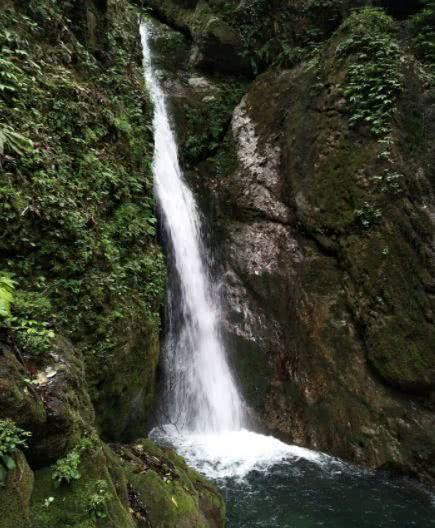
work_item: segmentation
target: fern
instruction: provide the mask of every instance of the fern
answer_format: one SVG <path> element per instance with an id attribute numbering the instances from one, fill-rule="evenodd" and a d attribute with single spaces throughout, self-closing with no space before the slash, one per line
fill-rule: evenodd
<path id="1" fill-rule="evenodd" d="M 0 125 L 0 156 L 2 156 L 7 152 L 21 156 L 28 152 L 31 152 L 33 149 L 33 142 L 29 139 L 17 132 L 13 130 L 10 126 L 6 125 Z"/>

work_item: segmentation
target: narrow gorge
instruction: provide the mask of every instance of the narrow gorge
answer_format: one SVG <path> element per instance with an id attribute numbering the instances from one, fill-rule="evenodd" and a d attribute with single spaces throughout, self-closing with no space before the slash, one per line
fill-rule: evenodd
<path id="1" fill-rule="evenodd" d="M 429 0 L 0 0 L 0 528 L 350 528 L 435 527 L 435 191 L 435 2 Z"/>

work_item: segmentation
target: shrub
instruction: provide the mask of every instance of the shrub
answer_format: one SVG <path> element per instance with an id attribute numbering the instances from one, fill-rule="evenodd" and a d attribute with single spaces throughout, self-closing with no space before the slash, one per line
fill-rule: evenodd
<path id="1" fill-rule="evenodd" d="M 91 438 L 82 438 L 82 440 L 77 444 L 75 448 L 64 457 L 58 460 L 55 465 L 52 475 L 56 488 L 64 482 L 68 484 L 75 480 L 79 480 L 81 476 L 79 469 L 81 461 L 81 454 L 85 451 L 93 447 L 94 444 Z"/>
<path id="2" fill-rule="evenodd" d="M 7 318 L 11 316 L 10 308 L 13 298 L 13 294 L 15 286 L 15 280 L 14 282 L 9 274 L 4 274 L 0 273 L 0 317 Z"/>
<path id="3" fill-rule="evenodd" d="M 81 475 L 78 469 L 80 462 L 80 454 L 77 450 L 73 450 L 64 457 L 60 459 L 56 462 L 52 477 L 55 483 L 56 488 L 65 481 L 68 485 L 71 481 L 80 479 Z"/>
<path id="4" fill-rule="evenodd" d="M 16 282 L 10 273 L 0 273 L 0 327 L 6 328 L 11 331 L 18 346 L 23 349 L 34 354 L 40 354 L 51 349 L 53 340 L 55 336 L 54 331 L 48 328 L 48 323 L 40 319 L 48 316 L 51 307 L 48 300 L 39 294 L 32 292 L 23 292 L 15 289 Z"/>

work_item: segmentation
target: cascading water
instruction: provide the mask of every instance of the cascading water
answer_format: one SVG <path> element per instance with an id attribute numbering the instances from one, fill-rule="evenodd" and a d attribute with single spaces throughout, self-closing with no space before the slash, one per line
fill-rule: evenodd
<path id="1" fill-rule="evenodd" d="M 149 29 L 142 23 L 141 31 L 146 81 L 154 107 L 154 121 L 155 147 L 153 164 L 155 192 L 163 215 L 165 228 L 169 236 L 179 284 L 179 295 L 170 296 L 168 337 L 166 345 L 166 358 L 168 416 L 171 422 L 181 429 L 204 433 L 239 430 L 242 424 L 242 403 L 225 356 L 225 351 L 218 332 L 218 318 L 219 310 L 208 273 L 206 253 L 201 242 L 201 223 L 194 197 L 184 181 L 179 163 L 175 137 L 170 125 L 165 97 L 151 62 L 151 55 L 149 43 Z M 176 310 L 171 304 L 177 302 Z"/>
<path id="2" fill-rule="evenodd" d="M 142 23 L 140 29 L 143 50 L 145 79 L 154 107 L 153 125 L 155 142 L 153 167 L 155 193 L 163 215 L 163 221 L 171 246 L 177 284 L 174 292 L 170 291 L 168 300 L 169 324 L 165 353 L 166 411 L 163 417 L 170 423 L 153 431 L 153 436 L 169 441 L 194 465 L 215 476 L 244 475 L 254 468 L 266 468 L 289 455 L 321 460 L 322 455 L 294 446 L 288 446 L 273 438 L 244 430 L 242 401 L 227 362 L 224 347 L 219 335 L 219 306 L 208 272 L 209 263 L 201 239 L 201 221 L 194 197 L 184 181 L 178 158 L 175 136 L 171 128 L 165 96 L 153 65 L 150 44 L 150 28 Z"/>
<path id="3" fill-rule="evenodd" d="M 208 262 L 201 240 L 201 228 L 198 210 L 193 196 L 183 179 L 179 163 L 175 138 L 171 128 L 164 94 L 152 63 L 149 28 L 142 23 L 141 30 L 146 81 L 154 107 L 154 135 L 155 139 L 154 168 L 155 191 L 172 250 L 170 263 L 176 284 L 170 290 L 168 301 L 170 315 L 165 357 L 167 410 L 164 415 L 170 423 L 151 432 L 156 440 L 170 443 L 195 467 L 217 482 L 226 496 L 228 509 L 228 526 L 232 528 L 304 528 L 321 525 L 327 528 L 394 528 L 398 526 L 435 527 L 433 508 L 427 496 L 409 487 L 385 480 L 370 472 L 359 472 L 340 461 L 313 451 L 285 444 L 272 437 L 244 430 L 242 402 L 227 362 L 224 348 L 219 336 L 219 307 L 208 273 Z"/>

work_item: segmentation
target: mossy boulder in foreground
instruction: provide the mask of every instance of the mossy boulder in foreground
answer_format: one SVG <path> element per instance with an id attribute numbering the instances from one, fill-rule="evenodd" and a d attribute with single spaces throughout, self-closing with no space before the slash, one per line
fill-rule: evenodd
<path id="1" fill-rule="evenodd" d="M 16 453 L 17 468 L 9 474 L 6 487 L 0 489 L 1 518 L 0 523 L 1 528 L 62 528 L 66 526 L 73 528 L 95 528 L 103 526 L 108 528 L 220 528 L 224 526 L 225 509 L 223 501 L 214 487 L 193 470 L 189 469 L 181 458 L 171 451 L 158 448 L 149 440 L 142 440 L 131 446 L 123 445 L 116 448 L 117 454 L 107 446 L 97 442 L 82 452 L 78 469 L 80 477 L 58 485 L 53 478 L 54 466 L 48 467 L 32 472 L 21 452 Z"/>

